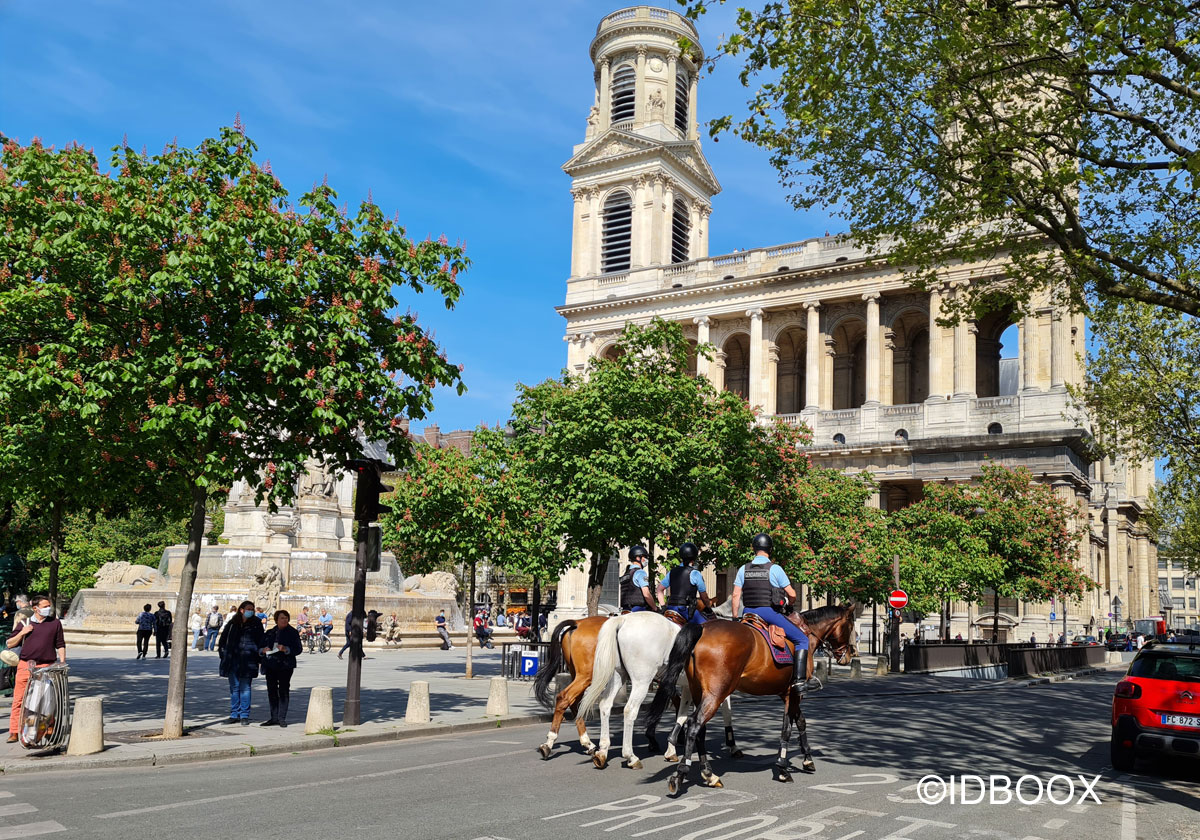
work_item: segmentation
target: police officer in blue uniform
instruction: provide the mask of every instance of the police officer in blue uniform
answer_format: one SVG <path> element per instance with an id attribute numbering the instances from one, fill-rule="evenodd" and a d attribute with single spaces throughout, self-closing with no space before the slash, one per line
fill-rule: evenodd
<path id="1" fill-rule="evenodd" d="M 645 567 L 648 552 L 642 545 L 636 545 L 630 548 L 628 555 L 630 562 L 624 574 L 619 578 L 620 592 L 620 607 L 622 611 L 634 612 L 648 610 L 657 612 L 657 607 Z"/>
<path id="2" fill-rule="evenodd" d="M 735 617 L 739 615 L 739 609 L 744 606 L 744 612 L 756 614 L 769 624 L 780 627 L 795 646 L 795 667 L 794 685 L 803 693 L 807 680 L 809 649 L 809 640 L 806 634 L 779 611 L 781 593 L 786 596 L 787 604 L 794 604 L 797 594 L 784 570 L 771 561 L 770 554 L 773 548 L 773 543 L 769 535 L 761 533 L 753 538 L 752 544 L 756 554 L 751 562 L 744 565 L 737 572 L 732 593 L 732 610 Z"/>
<path id="3" fill-rule="evenodd" d="M 670 571 L 666 578 L 658 583 L 658 593 L 661 601 L 666 607 L 679 613 L 688 623 L 703 624 L 706 620 L 701 611 L 707 611 L 712 607 L 702 575 L 695 567 L 699 551 L 693 542 L 684 542 L 678 549 L 680 564 Z"/>

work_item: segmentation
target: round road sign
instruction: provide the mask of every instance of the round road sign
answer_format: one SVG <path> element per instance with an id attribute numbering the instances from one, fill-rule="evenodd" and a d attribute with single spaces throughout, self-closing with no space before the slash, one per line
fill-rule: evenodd
<path id="1" fill-rule="evenodd" d="M 888 600 L 889 606 L 897 610 L 902 609 L 908 604 L 908 596 L 903 590 L 895 589 L 889 593 Z"/>

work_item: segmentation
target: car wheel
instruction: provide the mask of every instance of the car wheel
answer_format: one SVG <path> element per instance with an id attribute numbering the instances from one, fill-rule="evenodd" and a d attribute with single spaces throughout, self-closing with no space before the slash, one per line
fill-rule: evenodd
<path id="1" fill-rule="evenodd" d="M 1133 770 L 1136 759 L 1136 750 L 1132 747 L 1127 747 L 1122 744 L 1123 736 L 1114 726 L 1112 733 L 1110 745 L 1110 758 L 1113 768 L 1123 772 Z"/>

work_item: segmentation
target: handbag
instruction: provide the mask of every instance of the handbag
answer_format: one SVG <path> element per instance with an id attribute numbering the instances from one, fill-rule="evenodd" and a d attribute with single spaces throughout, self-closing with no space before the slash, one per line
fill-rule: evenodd
<path id="1" fill-rule="evenodd" d="M 0 652 L 0 661 L 5 665 L 16 668 L 19 664 L 19 648 L 15 649 L 11 648 L 6 648 Z"/>

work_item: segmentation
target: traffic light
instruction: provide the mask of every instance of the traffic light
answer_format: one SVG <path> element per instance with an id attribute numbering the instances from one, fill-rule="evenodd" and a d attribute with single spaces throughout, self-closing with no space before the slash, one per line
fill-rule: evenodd
<path id="1" fill-rule="evenodd" d="M 382 479 L 385 472 L 395 469 L 394 465 L 389 464 L 377 459 L 358 459 L 349 461 L 348 465 L 356 474 L 355 519 L 362 523 L 379 521 L 381 515 L 391 511 L 390 506 L 380 504 L 380 495 L 393 490 L 393 486 L 383 485 Z"/>
<path id="2" fill-rule="evenodd" d="M 359 528 L 367 527 L 365 567 L 368 572 L 377 572 L 381 570 L 382 539 L 382 531 L 377 523 L 360 523 Z M 385 511 L 389 509 L 385 507 L 381 509 Z"/>
<path id="3" fill-rule="evenodd" d="M 378 619 L 380 614 L 374 610 L 370 610 L 367 615 L 365 625 L 365 635 L 366 641 L 371 642 L 376 640 L 378 629 Z"/>

